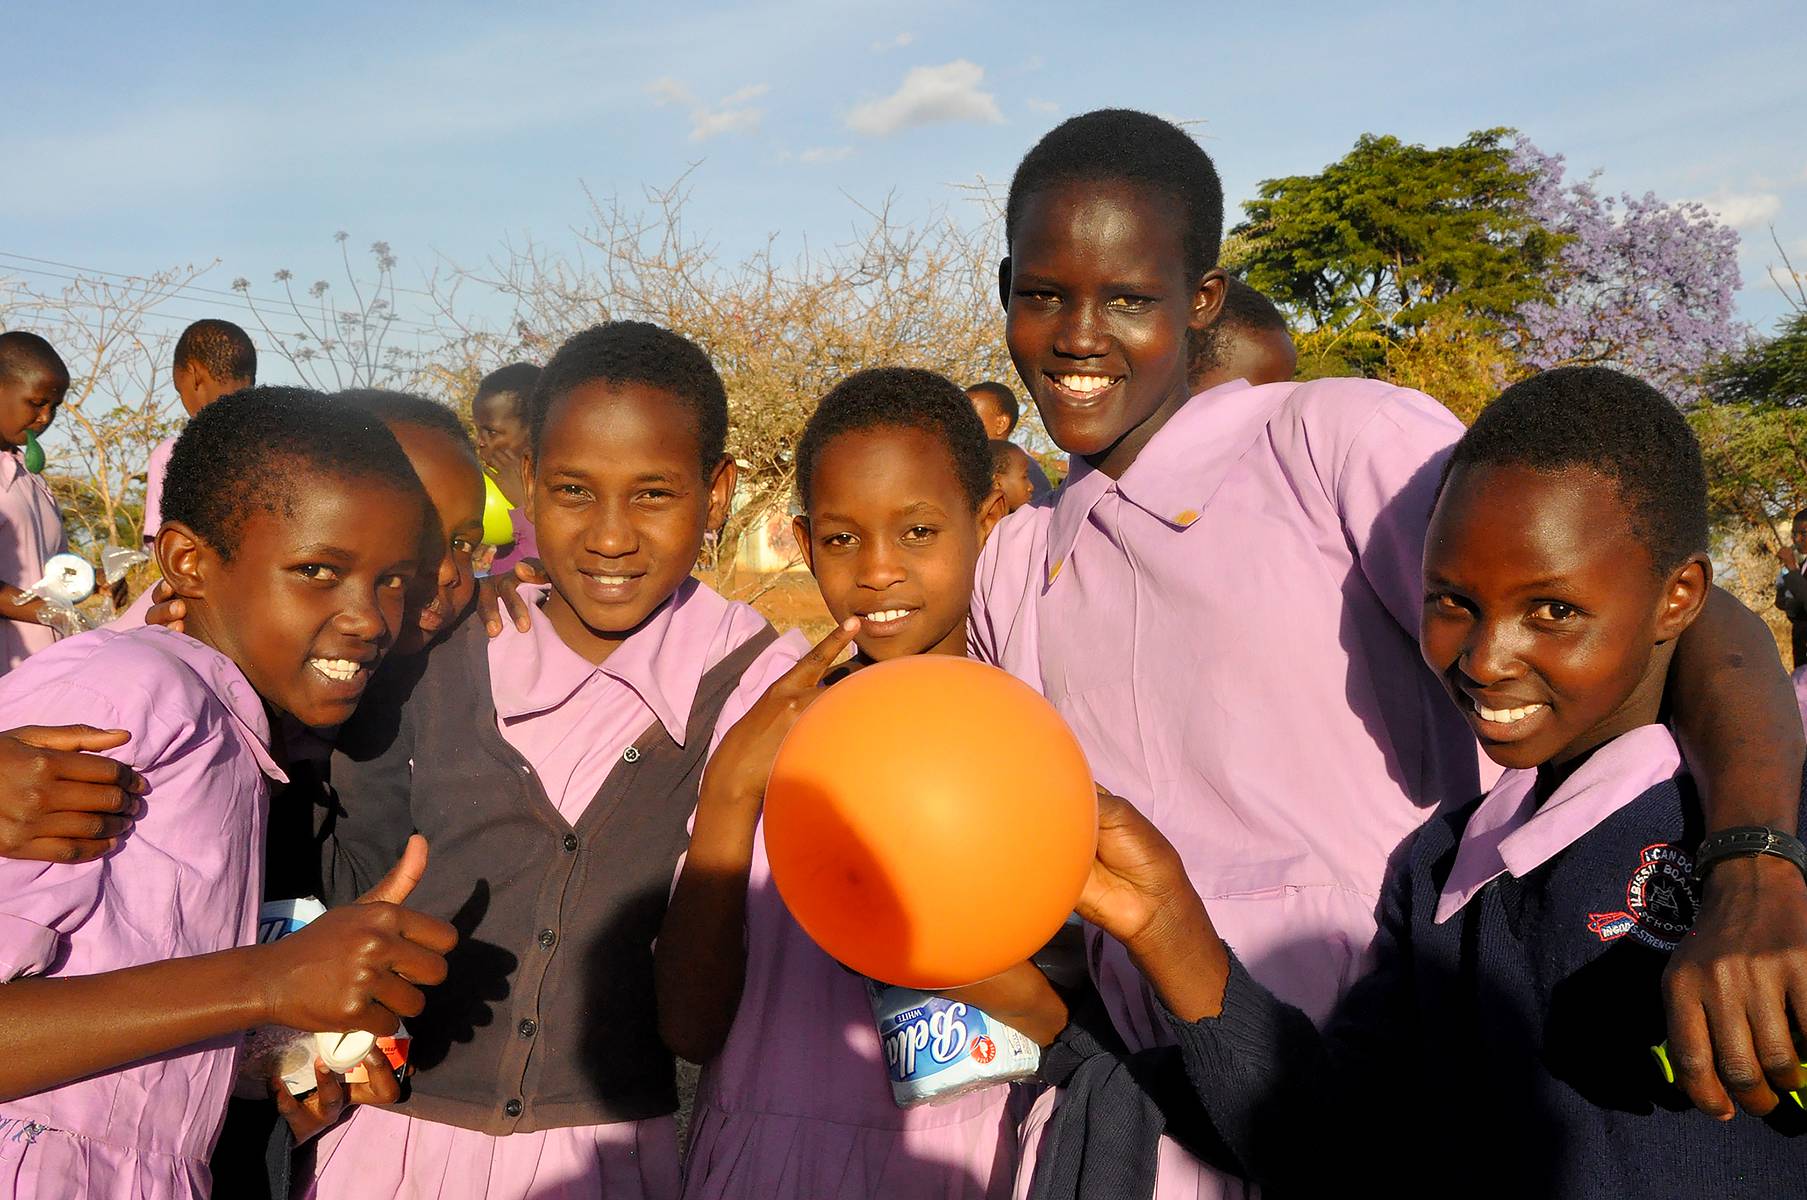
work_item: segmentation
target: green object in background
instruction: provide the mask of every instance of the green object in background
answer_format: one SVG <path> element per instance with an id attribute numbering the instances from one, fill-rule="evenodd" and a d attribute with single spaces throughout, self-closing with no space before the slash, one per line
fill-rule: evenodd
<path id="1" fill-rule="evenodd" d="M 1651 1054 L 1657 1062 L 1665 1081 L 1671 1084 L 1675 1084 L 1675 1074 L 1668 1058 L 1666 1042 L 1650 1047 Z M 1791 1091 L 1785 1094 L 1796 1103 L 1797 1107 L 1807 1108 L 1807 1102 L 1803 1101 L 1801 1094 L 1797 1091 Z M 1802 1067 L 1807 1067 L 1807 1063 L 1803 1063 Z"/>
<path id="2" fill-rule="evenodd" d="M 26 441 L 23 453 L 23 462 L 28 471 L 35 474 L 42 474 L 46 461 L 44 451 L 36 436 L 35 431 L 27 430 L 26 435 Z"/>

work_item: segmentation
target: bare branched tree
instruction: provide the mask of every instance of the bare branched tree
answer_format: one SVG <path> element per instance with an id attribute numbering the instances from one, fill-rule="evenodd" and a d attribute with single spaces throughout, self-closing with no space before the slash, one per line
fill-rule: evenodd
<path id="1" fill-rule="evenodd" d="M 340 305 L 329 280 L 317 280 L 297 295 L 293 271 L 285 268 L 275 272 L 272 280 L 284 289 L 281 304 L 253 296 L 249 280 L 241 276 L 231 282 L 261 332 L 260 345 L 288 362 L 304 384 L 325 391 L 372 387 L 409 388 L 419 386 L 425 361 L 442 350 L 449 334 L 428 322 L 402 317 L 397 307 L 396 258 L 386 240 L 373 242 L 369 248 L 371 273 L 361 278 L 349 252 L 350 234 L 342 230 L 334 234 L 341 258 L 350 305 Z"/>
<path id="2" fill-rule="evenodd" d="M 19 285 L 0 293 L 0 327 L 31 329 L 49 340 L 70 367 L 72 386 L 45 441 L 52 454 L 46 478 L 57 496 L 73 544 L 85 550 L 108 544 L 136 546 L 141 533 L 144 475 L 151 449 L 175 428 L 179 414 L 166 379 L 175 334 L 156 310 L 207 272 L 213 264 L 169 269 L 147 276 L 76 275 L 56 294 Z"/>
<path id="3" fill-rule="evenodd" d="M 568 254 L 533 243 L 507 246 L 481 270 L 453 270 L 433 284 L 446 320 L 460 331 L 443 376 L 454 379 L 473 365 L 547 357 L 565 337 L 611 318 L 650 320 L 690 338 L 707 351 L 724 378 L 730 402 L 730 450 L 741 467 L 740 503 L 718 543 L 728 549 L 790 502 L 795 483 L 794 446 L 818 398 L 849 372 L 873 365 L 912 365 L 936 370 L 960 382 L 1012 378 L 995 291 L 996 245 L 990 237 L 942 212 L 914 225 L 896 219 L 889 204 L 861 209 L 848 241 L 825 248 L 807 246 L 786 260 L 772 243 L 733 263 L 685 225 L 686 180 L 666 188 L 647 190 L 641 204 L 591 197 L 591 219 Z M 495 329 L 463 316 L 459 288 L 507 297 L 513 313 Z M 719 583 L 728 583 L 735 555 L 727 550 L 714 563 Z"/>

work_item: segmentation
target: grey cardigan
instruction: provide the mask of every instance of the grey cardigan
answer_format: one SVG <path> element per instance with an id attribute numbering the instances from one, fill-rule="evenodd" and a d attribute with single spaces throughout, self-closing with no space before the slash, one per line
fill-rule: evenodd
<path id="1" fill-rule="evenodd" d="M 445 984 L 429 989 L 426 1010 L 409 1023 L 416 1074 L 401 1110 L 422 1118 L 499 1135 L 552 1128 L 637 1120 L 672 1113 L 676 1107 L 673 1059 L 656 1032 L 652 953 L 698 792 L 703 763 L 720 711 L 747 668 L 777 635 L 768 625 L 709 671 L 698 688 L 681 748 L 655 720 L 624 755 L 574 826 L 558 814 L 529 765 L 498 733 L 483 624 L 469 619 L 429 652 L 385 671 L 340 739 L 330 770 L 339 805 L 321 855 L 326 888 L 334 902 L 346 902 L 365 890 L 395 862 L 409 834 L 418 829 L 430 842 L 429 866 L 408 905 L 451 922 L 461 932 Z"/>

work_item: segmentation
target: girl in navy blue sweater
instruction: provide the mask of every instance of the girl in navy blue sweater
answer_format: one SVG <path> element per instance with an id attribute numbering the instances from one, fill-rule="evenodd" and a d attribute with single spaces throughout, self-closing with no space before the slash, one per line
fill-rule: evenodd
<path id="1" fill-rule="evenodd" d="M 1660 974 L 1699 907 L 1700 803 L 1664 718 L 1664 686 L 1675 639 L 1697 617 L 1711 583 L 1704 474 L 1697 445 L 1679 411 L 1646 385 L 1601 367 L 1551 371 L 1508 389 L 1456 446 L 1432 519 L 1424 564 L 1423 654 L 1505 775 L 1482 800 L 1429 822 L 1409 847 L 1384 896 L 1376 969 L 1352 988 L 1323 1030 L 1262 987 L 1220 937 L 1167 841 L 1125 801 L 1105 798 L 1099 852 L 1080 913 L 1123 942 L 1160 995 L 1177 1049 L 1164 1064 L 1122 1062 L 1138 1080 L 1183 1079 L 1179 1087 L 1146 1086 L 1147 1103 L 1091 1113 L 1091 1122 L 1118 1125 L 1117 1155 L 1142 1154 L 1164 1122 L 1190 1124 L 1201 1151 L 1259 1183 L 1311 1195 L 1370 1179 L 1407 1195 L 1459 1187 L 1464 1193 L 1619 1197 L 1645 1195 L 1779 1196 L 1799 1187 L 1807 1166 L 1804 1111 L 1788 1097 L 1768 1116 L 1712 1121 L 1666 1079 L 1650 1049 L 1664 1037 Z M 1036 1196 L 1084 1196 L 1125 1175 L 1113 1165 L 1055 1154 L 1036 1172 Z M 1104 1048 L 1073 1023 L 1060 1037 L 1069 1052 L 1096 1058 Z M 1790 998 L 1798 1030 L 1807 996 Z"/>

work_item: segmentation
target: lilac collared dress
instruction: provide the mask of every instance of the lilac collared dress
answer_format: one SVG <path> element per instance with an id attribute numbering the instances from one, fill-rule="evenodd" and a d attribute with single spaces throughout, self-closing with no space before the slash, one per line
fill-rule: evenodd
<path id="1" fill-rule="evenodd" d="M 1370 380 L 1332 380 L 1252 386 L 1238 379 L 1191 398 L 1116 482 L 1078 461 L 1051 506 L 1025 508 L 999 524 L 980 558 L 969 650 L 1040 688 L 1078 734 L 1100 783 L 1140 807 L 1178 848 L 1218 927 L 1257 980 L 1319 1021 L 1366 966 L 1388 859 L 1441 802 L 1478 795 L 1478 746 L 1418 655 L 1422 550 L 1439 469 L 1462 426 L 1431 397 Z M 1090 966 L 1119 1031 L 1134 1049 L 1167 1042 L 1157 1003 L 1119 944 L 1090 930 Z M 1242 1195 L 1246 1187 L 1163 1141 L 1156 1193 L 1162 1198 Z M 1026 1124 L 1018 1193 L 1026 1194 L 1041 1128 L 1056 1097 L 1045 1094 Z"/>
<path id="2" fill-rule="evenodd" d="M 128 730 L 132 740 L 112 753 L 145 777 L 144 812 L 120 848 L 99 861 L 75 865 L 0 860 L 0 980 L 88 975 L 251 944 L 255 942 L 268 781 L 284 779 L 267 750 L 270 733 L 263 703 L 231 660 L 197 641 L 160 627 L 127 632 L 94 631 L 64 641 L 35 656 L 0 681 L 0 725 L 78 723 Z M 208 1195 L 211 1185 L 207 1162 L 224 1115 L 241 1038 L 234 1034 L 0 1104 L 0 1195 L 35 1200 L 80 1196 L 118 1200 L 177 1200 Z"/>
<path id="3" fill-rule="evenodd" d="M 987 1200 L 1009 1196 L 1016 1163 L 1016 1123 L 1009 1086 L 1000 1085 L 940 1104 L 901 1110 L 894 1102 L 864 983 L 820 950 L 789 914 L 772 883 L 761 825 L 755 844 L 747 906 L 747 962 L 742 998 L 728 1041 L 703 1072 L 686 1169 L 684 1200 L 866 1200 Z"/>
<path id="4" fill-rule="evenodd" d="M 0 450 L 0 581 L 25 589 L 42 579 L 45 561 L 67 548 L 59 510 L 44 480 L 26 470 L 19 450 Z M 51 628 L 37 623 L 0 618 L 0 676 L 18 666 L 26 657 L 53 644 L 58 636 Z"/>
<path id="5" fill-rule="evenodd" d="M 708 670 L 764 627 L 766 621 L 748 606 L 728 601 L 694 579 L 688 581 L 599 667 L 565 646 L 547 619 L 537 614 L 524 634 L 508 623 L 487 650 L 500 734 L 529 762 L 561 815 L 575 823 L 633 740 L 655 719 L 681 744 L 698 686 Z M 673 1200 L 680 1194 L 677 1137 L 674 1117 L 496 1136 L 376 1108 L 359 1108 L 319 1139 L 314 1177 L 296 1195 L 321 1200 L 368 1200 L 373 1197 L 442 1200 Z M 716 730 L 726 730 L 809 646 L 793 633 L 775 642 L 755 660 L 721 714 Z"/>

